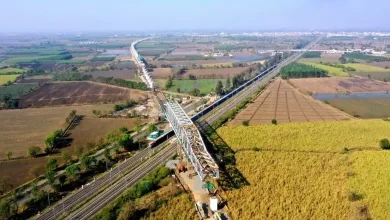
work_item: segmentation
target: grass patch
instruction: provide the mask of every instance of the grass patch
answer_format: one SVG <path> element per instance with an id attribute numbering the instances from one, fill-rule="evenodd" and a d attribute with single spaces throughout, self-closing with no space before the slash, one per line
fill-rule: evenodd
<path id="1" fill-rule="evenodd" d="M 342 69 L 325 65 L 319 64 L 318 63 L 304 62 L 299 62 L 308 65 L 310 65 L 320 69 L 326 70 L 330 76 L 336 76 L 347 77 L 349 76 L 348 72 L 343 72 Z"/>
<path id="2" fill-rule="evenodd" d="M 10 86 L 0 86 L 0 101 L 2 101 L 4 95 L 11 95 L 12 98 L 18 98 L 22 95 L 27 93 L 38 87 L 38 84 L 14 84 Z"/>
<path id="3" fill-rule="evenodd" d="M 379 67 L 362 64 L 356 63 L 349 63 L 347 64 L 342 64 L 345 66 L 354 68 L 358 72 L 390 72 L 390 69 L 387 69 Z"/>
<path id="4" fill-rule="evenodd" d="M 339 109 L 343 109 L 347 113 L 351 115 L 359 115 L 359 117 L 364 119 L 371 118 L 386 118 L 390 117 L 390 99 L 384 98 L 364 98 L 360 99 L 332 99 L 328 100 L 329 104 Z"/>
<path id="5" fill-rule="evenodd" d="M 13 73 L 14 74 L 26 73 L 24 72 L 28 71 L 23 69 L 17 68 L 3 68 L 5 69 L 0 69 L 0 75 Z"/>
<path id="6" fill-rule="evenodd" d="M 379 149 L 378 144 L 380 140 L 389 136 L 390 123 L 380 120 L 352 120 L 350 121 L 326 122 L 315 122 L 299 123 L 281 124 L 276 126 L 272 125 L 256 126 L 226 126 L 218 129 L 218 133 L 233 150 L 251 149 L 255 147 L 262 149 L 299 151 L 342 152 L 346 146 L 350 149 L 363 148 L 372 148 Z"/>
<path id="7" fill-rule="evenodd" d="M 168 89 L 168 91 L 177 92 L 179 87 L 181 93 L 188 93 L 194 89 L 195 88 L 199 89 L 201 94 L 201 95 L 205 95 L 211 92 L 214 92 L 218 81 L 222 81 L 224 86 L 225 84 L 226 79 L 198 79 L 196 80 L 173 80 L 173 86 Z M 160 86 L 160 87 L 164 88 L 165 82 L 165 80 L 157 80 L 157 82 Z"/>
<path id="8" fill-rule="evenodd" d="M 13 74 L 11 75 L 0 75 L 0 85 L 4 85 L 5 84 L 9 81 L 14 82 L 17 78 L 18 76 L 19 78 L 20 74 Z"/>

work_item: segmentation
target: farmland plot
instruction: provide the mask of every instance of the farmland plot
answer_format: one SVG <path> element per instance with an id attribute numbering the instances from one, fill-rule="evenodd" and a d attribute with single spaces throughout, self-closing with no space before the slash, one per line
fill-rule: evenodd
<path id="1" fill-rule="evenodd" d="M 277 79 L 251 104 L 237 115 L 234 120 L 229 123 L 231 125 L 240 125 L 244 121 L 249 121 L 249 125 L 264 124 L 271 124 L 272 119 L 276 119 L 278 123 L 301 122 L 314 121 L 323 121 L 348 120 L 350 117 L 341 112 L 310 97 L 304 95 L 297 91 L 285 81 L 280 79 Z"/>
<path id="2" fill-rule="evenodd" d="M 146 93 L 142 91 L 97 83 L 87 82 L 66 82 L 62 83 L 54 83 L 46 84 L 39 89 L 22 97 L 19 104 L 23 107 L 34 107 L 51 106 L 66 105 L 79 104 L 102 103 L 112 103 L 131 100 L 137 100 L 135 101 L 146 99 Z"/>

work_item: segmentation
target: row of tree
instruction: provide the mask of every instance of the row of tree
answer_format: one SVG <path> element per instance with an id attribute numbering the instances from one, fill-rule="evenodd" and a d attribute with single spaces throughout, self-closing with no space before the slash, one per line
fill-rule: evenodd
<path id="1" fill-rule="evenodd" d="M 318 77 L 326 77 L 327 75 L 327 71 L 313 66 L 300 63 L 291 63 L 281 68 L 280 72 L 283 79 L 294 78 L 299 78 Z"/>

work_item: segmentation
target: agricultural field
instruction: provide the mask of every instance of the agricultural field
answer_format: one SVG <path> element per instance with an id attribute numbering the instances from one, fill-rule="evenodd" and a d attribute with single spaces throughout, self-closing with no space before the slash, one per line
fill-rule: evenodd
<path id="1" fill-rule="evenodd" d="M 344 148 L 353 149 L 379 149 L 379 141 L 384 138 L 389 137 L 390 122 L 384 121 L 380 119 L 372 119 L 368 120 L 331 121 L 323 122 L 289 123 L 286 124 L 274 125 L 249 126 L 249 128 L 244 126 L 226 126 L 218 129 L 218 133 L 233 150 L 251 149 L 255 147 L 266 150 L 292 150 L 301 151 L 342 152 Z"/>
<path id="2" fill-rule="evenodd" d="M 390 90 L 390 84 L 373 80 L 367 78 L 359 77 L 351 77 L 347 78 L 337 77 L 331 77 L 327 78 L 317 78 L 295 79 L 291 79 L 287 80 L 295 87 L 298 88 L 301 92 L 309 94 L 326 94 L 349 93 L 385 93 Z"/>
<path id="3" fill-rule="evenodd" d="M 104 138 L 109 132 L 115 131 L 124 126 L 128 128 L 129 130 L 139 125 L 147 122 L 148 121 L 137 118 L 126 119 L 106 118 L 102 118 L 84 117 L 80 122 L 75 128 L 71 130 L 71 134 L 69 137 L 72 141 L 70 146 L 61 150 L 63 151 L 67 151 L 76 156 L 77 148 L 82 147 L 87 150 L 85 146 L 88 143 L 97 143 L 100 138 Z"/>
<path id="4" fill-rule="evenodd" d="M 52 76 L 50 75 L 35 75 L 37 76 L 32 76 L 26 77 L 18 81 L 18 84 L 38 84 L 47 82 L 51 80 L 52 78 Z"/>
<path id="5" fill-rule="evenodd" d="M 349 187 L 351 191 L 361 196 L 363 203 L 367 204 L 369 212 L 373 220 L 374 219 L 390 219 L 390 213 L 387 207 L 390 202 L 390 196 L 389 198 L 390 191 L 389 187 L 390 183 L 390 171 L 389 166 L 390 156 L 390 152 L 378 151 L 365 151 L 361 152 L 353 152 L 350 157 L 349 160 L 351 164 L 351 171 L 355 174 L 349 178 Z"/>
<path id="6" fill-rule="evenodd" d="M 4 96 L 5 95 L 9 95 L 13 98 L 18 98 L 22 96 L 22 95 L 32 91 L 33 90 L 38 88 L 38 84 L 30 83 L 32 84 L 14 84 L 10 86 L 0 86 L 0 101 L 2 101 Z"/>
<path id="7" fill-rule="evenodd" d="M 22 97 L 20 101 L 21 107 L 38 107 L 49 106 L 68 105 L 79 104 L 102 103 L 112 103 L 131 100 L 142 100 L 147 98 L 146 93 L 143 91 L 96 83 L 88 82 L 65 82 L 61 83 L 52 83 L 44 85 L 37 90 Z"/>
<path id="8" fill-rule="evenodd" d="M 222 192 L 224 197 L 229 201 L 230 214 L 236 219 L 336 219 L 386 219 L 390 218 L 390 212 L 387 208 L 389 189 L 388 164 L 390 153 L 379 148 L 379 141 L 384 138 L 389 138 L 390 122 L 377 119 L 371 120 L 354 120 L 339 122 L 319 122 L 295 123 L 278 125 L 244 126 L 225 126 L 218 129 L 217 133 L 235 152 L 237 168 L 250 184 L 241 188 Z"/>
<path id="9" fill-rule="evenodd" d="M 0 85 L 3 85 L 7 83 L 8 81 L 13 82 L 21 75 L 19 74 L 13 74 L 11 75 L 0 75 Z"/>
<path id="10" fill-rule="evenodd" d="M 179 87 L 181 93 L 188 93 L 194 89 L 195 88 L 199 89 L 201 94 L 202 95 L 206 95 L 211 92 L 214 92 L 218 81 L 222 81 L 223 85 L 225 85 L 226 81 L 226 79 L 198 79 L 196 80 L 173 80 L 173 86 L 168 89 L 168 91 L 177 92 Z M 157 84 L 161 87 L 159 88 L 165 88 L 165 81 L 167 80 L 156 80 Z"/>
<path id="11" fill-rule="evenodd" d="M 0 111 L 0 119 L 1 123 L 0 130 L 0 155 L 0 159 L 5 159 L 6 157 L 5 152 L 12 152 L 12 157 L 16 157 L 27 156 L 27 148 L 34 146 L 39 146 L 43 149 L 45 137 L 55 130 L 64 128 L 65 123 L 65 119 L 72 110 L 76 110 L 78 115 L 83 115 L 92 116 L 92 110 L 99 110 L 102 112 L 113 110 L 113 104 L 98 104 L 96 105 L 70 106 L 22 109 L 4 110 Z"/>
<path id="12" fill-rule="evenodd" d="M 82 72 L 82 74 L 87 75 L 92 75 L 94 78 L 99 77 L 111 77 L 125 79 L 133 79 L 137 78 L 135 74 L 136 74 L 136 70 L 135 69 L 129 70 L 122 70 L 116 69 L 118 70 L 104 71 L 96 71 L 86 72 Z"/>
<path id="13" fill-rule="evenodd" d="M 245 186 L 237 190 L 224 192 L 224 196 L 229 202 L 229 209 L 233 219 L 347 219 L 348 208 L 347 191 L 345 184 L 347 178 L 345 174 L 347 170 L 345 160 L 346 156 L 341 154 L 326 153 L 320 154 L 314 153 L 261 151 L 263 152 L 246 151 L 236 153 L 237 167 L 242 173 L 249 183 L 249 186 Z"/>
<path id="14" fill-rule="evenodd" d="M 62 158 L 59 156 L 51 156 L 49 157 L 27 158 L 23 159 L 4 161 L 0 161 L 0 181 L 5 181 L 13 186 L 9 188 L 16 188 L 31 180 L 35 178 L 33 169 L 38 169 L 38 175 L 41 175 L 45 173 L 45 167 L 47 160 L 51 158 L 55 158 L 60 163 L 62 163 Z"/>
<path id="15" fill-rule="evenodd" d="M 335 63 L 339 63 L 339 60 L 338 60 L 341 56 L 341 54 L 328 54 L 322 53 L 320 58 L 304 58 L 300 59 L 300 61 L 305 62 L 315 63 L 324 62 Z"/>
<path id="16" fill-rule="evenodd" d="M 364 64 L 356 63 L 349 63 L 345 64 L 342 64 L 345 66 L 354 68 L 358 72 L 390 72 L 390 69 L 387 69 L 380 67 L 373 66 Z"/>
<path id="17" fill-rule="evenodd" d="M 305 62 L 301 61 L 300 63 L 306 64 L 307 65 L 311 65 L 317 68 L 322 69 L 328 71 L 328 75 L 331 76 L 349 77 L 349 73 L 347 72 L 343 72 L 342 69 L 325 65 L 317 63 Z"/>
<path id="18" fill-rule="evenodd" d="M 153 60 L 147 59 L 147 62 L 150 64 L 155 65 L 158 67 L 162 67 L 160 66 L 166 64 L 164 65 L 170 64 L 170 65 L 179 67 L 183 66 L 190 67 L 194 65 L 201 65 L 206 68 L 212 68 L 216 66 L 223 67 L 232 67 L 234 62 L 235 63 L 238 62 L 232 59 L 222 60 L 201 60 L 177 61 L 169 61 L 157 60 Z"/>
<path id="19" fill-rule="evenodd" d="M 359 76 L 366 77 L 377 80 L 381 81 L 390 82 L 390 71 L 388 72 L 355 72 L 352 74 Z"/>
<path id="20" fill-rule="evenodd" d="M 5 69 L 0 69 L 0 75 L 13 73 L 20 74 L 26 72 L 26 70 L 25 69 L 15 68 L 3 68 Z"/>
<path id="21" fill-rule="evenodd" d="M 328 99 L 326 100 L 330 105 L 347 113 L 353 116 L 366 119 L 369 118 L 390 118 L 390 98 L 337 98 L 335 99 Z"/>
<path id="22" fill-rule="evenodd" d="M 380 62 L 376 62 L 366 63 L 366 65 L 367 65 L 383 68 L 390 67 L 390 61 L 384 61 Z"/>
<path id="23" fill-rule="evenodd" d="M 184 79 L 186 79 L 191 75 L 195 76 L 198 79 L 214 79 L 231 78 L 241 73 L 247 69 L 249 68 L 245 67 L 239 67 L 233 68 L 221 68 L 199 69 L 190 69 L 188 70 L 183 74 L 180 76 Z M 172 70 L 169 68 L 157 68 L 152 72 L 152 76 L 157 79 L 163 79 L 173 75 Z"/>
<path id="24" fill-rule="evenodd" d="M 340 111 L 312 98 L 304 95 L 297 91 L 285 81 L 280 79 L 277 79 L 269 85 L 253 103 L 237 114 L 234 120 L 228 123 L 231 125 L 239 125 L 248 120 L 250 125 L 263 124 L 271 124 L 272 119 L 276 119 L 278 123 L 300 122 L 315 121 L 323 121 L 348 120 L 350 117 Z"/>

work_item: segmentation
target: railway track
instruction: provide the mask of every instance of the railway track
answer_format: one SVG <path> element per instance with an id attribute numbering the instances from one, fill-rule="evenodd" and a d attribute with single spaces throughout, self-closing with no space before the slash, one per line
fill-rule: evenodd
<path id="1" fill-rule="evenodd" d="M 162 149 L 165 145 L 161 144 L 152 149 L 151 148 L 147 148 L 134 155 L 134 156 L 121 163 L 116 167 L 112 169 L 103 176 L 90 183 L 86 184 L 83 188 L 71 194 L 56 204 L 51 208 L 38 217 L 37 219 L 42 220 L 57 219 L 57 217 L 69 211 L 83 201 L 95 196 L 102 188 L 115 182 L 121 174 L 122 175 L 125 171 L 132 170 L 144 161 L 152 154 L 160 149 Z"/>
<path id="2" fill-rule="evenodd" d="M 95 214 L 99 211 L 106 205 L 115 199 L 127 189 L 133 186 L 140 180 L 157 167 L 164 164 L 164 162 L 174 155 L 176 151 L 176 145 L 170 145 L 165 148 L 159 152 L 150 159 L 143 163 L 139 166 L 129 173 L 125 175 L 119 180 L 107 188 L 74 212 L 72 212 L 64 219 L 87 219 Z"/>

